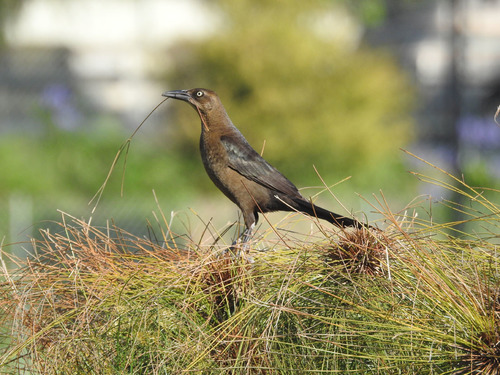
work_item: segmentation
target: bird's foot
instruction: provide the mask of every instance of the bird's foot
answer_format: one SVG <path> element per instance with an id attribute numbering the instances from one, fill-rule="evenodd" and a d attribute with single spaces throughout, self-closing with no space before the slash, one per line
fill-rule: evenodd
<path id="1" fill-rule="evenodd" d="M 250 263 L 254 263 L 253 256 L 252 258 L 249 254 L 249 243 L 247 242 L 243 242 L 241 238 L 241 237 L 232 243 L 232 245 L 228 248 L 229 252 L 233 259 L 243 259 L 249 262 Z"/>
<path id="2" fill-rule="evenodd" d="M 242 258 L 252 263 L 254 262 L 253 258 L 249 254 L 250 246 L 250 242 L 255 224 L 253 224 L 243 232 L 243 233 L 238 239 L 234 241 L 229 249 L 230 252 L 233 257 L 238 259 Z"/>

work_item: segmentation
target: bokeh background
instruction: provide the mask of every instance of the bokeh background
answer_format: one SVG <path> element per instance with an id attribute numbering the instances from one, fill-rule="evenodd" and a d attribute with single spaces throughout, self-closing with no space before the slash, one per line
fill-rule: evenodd
<path id="1" fill-rule="evenodd" d="M 25 241 L 61 218 L 61 211 L 103 226 L 109 221 L 138 235 L 147 232 L 147 222 L 153 222 L 159 209 L 171 216 L 180 233 L 201 230 L 212 217 L 218 226 L 237 219 L 237 208 L 214 188 L 203 170 L 198 151 L 199 121 L 196 113 L 184 103 L 168 101 L 155 111 L 132 140 L 122 179 L 123 162 L 115 169 L 95 213 L 89 203 L 105 179 L 117 150 L 161 99 L 164 90 L 204 87 L 218 91 L 234 123 L 240 128 L 252 145 L 310 197 L 325 190 L 314 168 L 347 208 L 372 220 L 381 219 L 370 206 L 382 193 L 393 211 L 403 210 L 411 202 L 428 202 L 457 198 L 439 186 L 422 183 L 408 171 L 432 175 L 437 171 L 400 150 L 406 149 L 474 185 L 496 189 L 500 178 L 500 129 L 493 120 L 500 98 L 500 2 L 492 0 L 369 0 L 275 1 L 253 0 L 0 0 L 0 239 L 4 244 Z M 317 199 L 325 207 L 344 213 L 333 197 L 323 193 Z M 451 212 L 427 209 L 440 220 L 450 219 Z"/>

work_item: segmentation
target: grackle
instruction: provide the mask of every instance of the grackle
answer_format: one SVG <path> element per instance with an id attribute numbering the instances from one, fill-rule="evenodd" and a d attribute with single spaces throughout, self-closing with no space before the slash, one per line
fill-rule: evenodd
<path id="1" fill-rule="evenodd" d="M 188 102 L 197 112 L 201 120 L 201 127 L 200 148 L 202 160 L 207 173 L 215 185 L 233 202 L 241 209 L 246 227 L 243 242 L 247 242 L 258 220 L 258 212 L 264 213 L 274 211 L 299 211 L 327 221 L 339 227 L 367 227 L 357 220 L 334 213 L 311 203 L 300 194 L 297 187 L 253 149 L 238 129 L 234 126 L 217 94 L 213 91 L 200 88 L 186 90 L 176 90 L 164 92 L 163 96 Z"/>

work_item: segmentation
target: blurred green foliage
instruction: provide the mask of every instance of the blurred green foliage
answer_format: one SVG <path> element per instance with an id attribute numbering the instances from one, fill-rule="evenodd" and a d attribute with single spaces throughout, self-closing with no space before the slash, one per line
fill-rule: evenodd
<path id="1" fill-rule="evenodd" d="M 336 24 L 328 16 L 349 17 L 339 3 L 319 1 L 308 2 L 290 1 L 285 6 L 279 2 L 225 0 L 217 3 L 222 5 L 225 27 L 210 38 L 192 42 L 181 42 L 171 52 L 173 64 L 168 74 L 169 89 L 184 89 L 202 87 L 213 89 L 219 94 L 231 118 L 255 148 L 260 151 L 266 140 L 264 156 L 298 185 L 310 184 L 321 185 L 312 166 L 316 168 L 329 185 L 352 175 L 352 185 L 358 191 L 375 191 L 381 189 L 399 192 L 406 189 L 411 179 L 404 173 L 399 148 L 407 145 L 411 138 L 413 92 L 408 80 L 389 54 L 336 37 Z M 196 113 L 186 105 L 170 103 L 173 113 L 168 131 L 174 147 L 187 158 L 197 155 L 198 139 L 200 130 Z"/>
<path id="2" fill-rule="evenodd" d="M 5 213 L 0 219 L 0 242 L 8 243 L 23 241 L 32 236 L 38 238 L 38 228 L 55 228 L 52 221 L 60 218 L 59 210 L 78 217 L 89 218 L 97 225 L 105 225 L 109 221 L 115 221 L 133 233 L 146 233 L 147 222 L 156 206 L 153 189 L 158 200 L 167 212 L 181 208 L 187 210 L 188 202 L 200 193 L 199 180 L 205 180 L 206 176 L 198 173 L 191 173 L 193 160 L 186 159 L 164 147 L 160 143 L 154 144 L 142 134 L 138 134 L 132 140 L 128 155 L 123 154 L 110 177 L 96 211 L 91 213 L 97 201 L 89 202 L 104 182 L 117 152 L 129 135 L 107 119 L 98 126 L 75 131 L 62 130 L 55 127 L 40 134 L 12 134 L 0 137 L 0 210 Z M 121 193 L 123 173 L 123 197 Z"/>
<path id="3" fill-rule="evenodd" d="M 117 152 L 128 136 L 115 121 L 106 118 L 92 126 L 76 131 L 62 130 L 48 123 L 41 134 L 9 134 L 0 138 L 0 211 L 8 213 L 0 218 L 0 242 L 3 238 L 7 243 L 37 235 L 37 227 L 51 227 L 50 221 L 60 218 L 59 210 L 80 217 L 93 217 L 93 222 L 104 226 L 108 220 L 115 220 L 129 230 L 141 233 L 146 230 L 146 219 L 156 207 L 153 189 L 160 203 L 165 205 L 167 211 L 178 209 L 181 202 L 191 199 L 199 192 L 197 180 L 206 176 L 190 173 L 192 160 L 183 158 L 140 134 L 133 138 L 128 154 L 122 154 L 107 184 L 96 212 L 91 212 L 97 201 L 88 204 L 105 180 Z M 123 172 L 123 196 L 121 194 Z"/>
<path id="4" fill-rule="evenodd" d="M 6 196 L 11 192 L 42 197 L 53 196 L 63 197 L 67 196 L 82 197 L 88 201 L 93 196 L 104 181 L 117 151 L 126 138 L 123 132 L 113 129 L 95 129 L 71 132 L 54 129 L 42 136 L 12 135 L 0 139 L 0 168 L 2 175 L 0 186 L 0 196 Z M 152 189 L 156 189 L 161 197 L 167 192 L 170 198 L 186 197 L 195 193 L 197 188 L 189 189 L 196 176 L 190 176 L 185 170 L 189 170 L 189 160 L 179 160 L 179 156 L 166 149 L 161 149 L 159 145 L 152 147 L 150 142 L 138 136 L 132 143 L 125 161 L 125 154 L 123 154 L 113 172 L 105 191 L 105 195 L 119 196 L 122 182 L 122 174 L 125 167 L 124 191 L 125 195 L 151 195 Z"/>

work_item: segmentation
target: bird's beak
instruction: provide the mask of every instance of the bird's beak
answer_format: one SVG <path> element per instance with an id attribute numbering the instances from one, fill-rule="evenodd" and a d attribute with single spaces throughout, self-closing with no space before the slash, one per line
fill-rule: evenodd
<path id="1" fill-rule="evenodd" d="M 187 90 L 173 90 L 171 91 L 167 91 L 162 94 L 162 96 L 170 98 L 172 98 L 184 101 L 189 102 L 190 98 L 190 96 Z"/>

